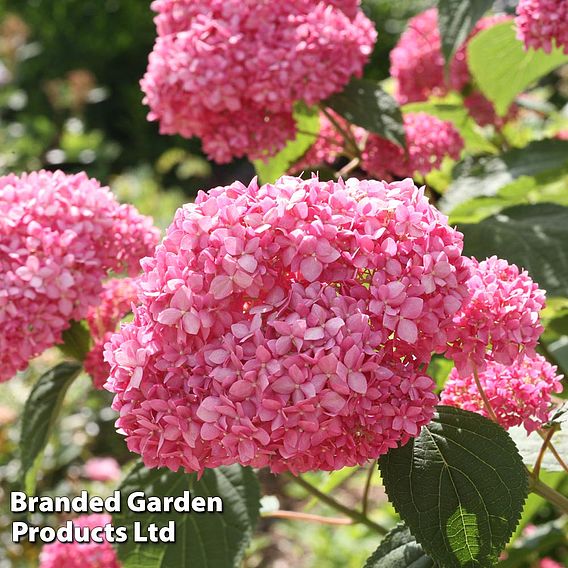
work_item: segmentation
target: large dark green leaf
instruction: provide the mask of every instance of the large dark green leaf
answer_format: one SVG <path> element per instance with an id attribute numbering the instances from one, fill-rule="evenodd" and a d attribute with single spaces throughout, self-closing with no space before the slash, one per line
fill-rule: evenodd
<path id="1" fill-rule="evenodd" d="M 528 489 L 527 475 L 520 456 L 512 440 L 501 427 L 477 414 L 450 407 L 439 406 L 433 421 L 423 429 L 420 435 L 405 446 L 391 451 L 378 460 L 388 497 L 416 539 L 433 560 L 446 568 L 476 567 L 485 568 L 493 566 L 519 521 Z"/>
<path id="2" fill-rule="evenodd" d="M 351 123 L 360 126 L 385 138 L 401 146 L 405 147 L 405 132 L 400 108 L 395 100 L 389 95 L 375 82 L 363 79 L 352 79 L 342 92 L 335 94 L 327 100 L 328 106 Z"/>
<path id="3" fill-rule="evenodd" d="M 568 141 L 552 139 L 533 142 L 521 149 L 513 149 L 501 155 L 482 159 L 471 166 L 465 163 L 458 165 L 455 170 L 456 178 L 439 203 L 439 208 L 445 212 L 451 212 L 457 205 L 478 197 L 489 197 L 497 195 L 501 189 L 524 176 L 534 177 L 546 174 L 568 172 Z"/>
<path id="4" fill-rule="evenodd" d="M 317 108 L 308 108 L 304 105 L 298 104 L 295 109 L 294 116 L 298 132 L 293 140 L 289 141 L 285 147 L 278 153 L 265 161 L 260 159 L 254 161 L 254 166 L 261 183 L 273 183 L 280 177 L 288 172 L 289 168 L 303 156 L 316 140 L 319 133 L 320 126 L 319 121 L 319 113 Z"/>
<path id="5" fill-rule="evenodd" d="M 436 566 L 432 559 L 428 557 L 422 548 L 418 543 L 405 525 L 399 525 L 389 533 L 381 543 L 379 547 L 367 561 L 364 568 L 435 568 Z"/>
<path id="6" fill-rule="evenodd" d="M 252 470 L 238 465 L 207 470 L 199 481 L 195 474 L 175 473 L 166 469 L 148 469 L 139 463 L 120 486 L 123 503 L 120 514 L 114 516 L 114 523 L 132 528 L 133 522 L 140 521 L 145 528 L 153 522 L 158 526 L 166 526 L 172 519 L 176 526 L 176 543 L 143 544 L 130 541 L 119 546 L 118 550 L 124 568 L 234 568 L 239 566 L 259 516 L 260 502 L 260 492 L 256 476 Z M 206 497 L 219 496 L 223 501 L 223 513 L 131 513 L 126 505 L 127 496 L 136 491 L 143 491 L 146 497 L 182 496 L 187 489 L 193 497 L 198 496 Z"/>
<path id="7" fill-rule="evenodd" d="M 447 62 L 450 62 L 453 55 L 457 50 L 465 41 L 476 24 L 481 18 L 493 5 L 493 0 L 438 0 L 438 17 L 439 25 L 442 41 L 442 51 Z"/>
<path id="8" fill-rule="evenodd" d="M 458 227 L 465 235 L 465 253 L 480 259 L 496 255 L 526 269 L 537 283 L 551 295 L 568 297 L 568 207 L 552 204 L 541 204 L 517 206 L 505 209 L 498 214 L 487 218 L 476 224 L 463 224 Z"/>
<path id="9" fill-rule="evenodd" d="M 474 79 L 484 94 L 494 103 L 497 113 L 502 116 L 506 114 L 509 107 L 516 97 L 532 84 L 559 66 L 568 62 L 568 56 L 563 53 L 561 49 L 555 49 L 549 55 L 542 50 L 532 50 L 525 51 L 522 42 L 516 38 L 516 31 L 513 22 L 506 22 L 492 27 L 477 34 L 468 44 L 468 65 Z"/>
<path id="10" fill-rule="evenodd" d="M 65 395 L 69 387 L 81 371 L 81 364 L 72 362 L 64 362 L 45 373 L 37 382 L 31 392 L 26 402 L 22 419 L 22 425 L 20 439 L 20 448 L 22 475 L 26 491 L 31 494 L 35 492 L 35 475 L 39 466 L 44 449 L 48 441 L 59 413 Z"/>
<path id="11" fill-rule="evenodd" d="M 89 331 L 85 322 L 81 321 L 73 321 L 68 329 L 63 332 L 62 337 L 63 342 L 59 346 L 59 347 L 63 353 L 79 361 L 84 361 L 91 347 L 91 336 Z"/>

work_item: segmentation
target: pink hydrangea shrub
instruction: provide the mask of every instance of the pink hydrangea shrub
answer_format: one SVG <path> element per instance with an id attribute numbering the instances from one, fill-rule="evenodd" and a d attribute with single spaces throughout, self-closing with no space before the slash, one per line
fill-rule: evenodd
<path id="1" fill-rule="evenodd" d="M 545 558 L 540 561 L 539 568 L 564 568 L 564 566 L 560 564 L 560 563 L 550 558 Z"/>
<path id="2" fill-rule="evenodd" d="M 471 260 L 472 275 L 468 282 L 470 298 L 455 317 L 448 351 L 447 356 L 453 359 L 459 372 L 463 374 L 472 374 L 474 366 L 481 372 L 489 360 L 505 365 L 511 365 L 525 354 L 532 356 L 538 340 L 544 329 L 540 322 L 540 311 L 545 307 L 545 294 L 529 276 L 526 271 L 520 271 L 518 267 L 494 256 L 484 261 Z"/>
<path id="3" fill-rule="evenodd" d="M 424 101 L 433 96 L 444 96 L 451 90 L 463 91 L 471 82 L 471 76 L 467 62 L 467 46 L 469 41 L 481 31 L 510 19 L 509 15 L 499 15 L 482 18 L 476 25 L 466 41 L 457 51 L 450 65 L 449 73 L 447 77 L 445 71 L 445 60 L 442 53 L 437 10 L 432 8 L 416 16 L 409 21 L 408 26 L 390 55 L 391 61 L 390 73 L 396 82 L 395 96 L 401 104 Z M 475 97 L 467 96 L 466 105 L 472 117 L 482 125 L 486 125 L 491 117 L 497 118 L 492 103 L 479 92 L 475 92 Z"/>
<path id="4" fill-rule="evenodd" d="M 43 171 L 19 176 L 11 175 L 0 178 L 0 272 L 2 276 L 0 287 L 0 380 L 6 380 L 27 367 L 29 360 L 60 341 L 62 332 L 69 327 L 71 321 L 86 317 L 89 307 L 98 304 L 103 280 L 109 271 L 135 273 L 139 271 L 139 259 L 151 253 L 159 237 L 158 230 L 153 227 L 150 219 L 142 216 L 131 206 L 119 204 L 109 189 L 83 174 L 71 175 Z"/>
<path id="5" fill-rule="evenodd" d="M 259 186 L 256 181 L 212 189 L 178 211 L 154 257 L 143 261 L 144 272 L 139 285 L 141 306 L 135 309 L 135 320 L 113 336 L 104 353 L 112 368 L 107 388 L 116 394 L 113 405 L 120 415 L 116 425 L 126 434 L 129 449 L 142 455 L 146 466 L 197 471 L 233 462 L 295 473 L 316 469 L 332 470 L 374 459 L 392 447 L 407 442 L 431 418 L 436 401 L 433 382 L 422 370 L 434 351 L 443 351 L 448 341 L 448 329 L 466 297 L 469 268 L 462 252 L 462 235 L 447 225 L 447 219 L 431 206 L 411 180 L 393 183 L 352 179 L 335 183 L 284 177 L 272 185 Z"/>
<path id="6" fill-rule="evenodd" d="M 98 543 L 94 542 L 80 543 L 76 542 L 68 543 L 56 542 L 43 546 L 40 558 L 39 568 L 120 568 L 120 564 L 113 547 L 109 542 Z M 92 529 L 112 523 L 110 515 L 93 514 L 93 515 L 79 517 L 73 521 L 73 526 Z M 103 531 L 100 537 L 104 537 Z"/>
<path id="7" fill-rule="evenodd" d="M 441 166 L 443 160 L 446 156 L 455 160 L 459 159 L 464 143 L 458 131 L 451 122 L 441 120 L 425 113 L 409 113 L 404 116 L 404 125 L 406 134 L 407 150 L 377 135 L 370 135 L 365 147 L 362 160 L 362 168 L 374 177 L 382 179 L 390 179 L 401 178 L 412 175 L 416 172 L 425 175 Z"/>
<path id="8" fill-rule="evenodd" d="M 105 282 L 103 291 L 100 295 L 100 304 L 89 309 L 86 319 L 94 345 L 87 355 L 84 362 L 85 371 L 92 377 L 94 386 L 98 389 L 102 389 L 110 373 L 110 367 L 104 360 L 104 345 L 110 338 L 121 319 L 131 311 L 131 305 L 137 301 L 137 291 L 134 280 L 130 278 L 114 278 Z"/>
<path id="9" fill-rule="evenodd" d="M 93 481 L 107 482 L 110 481 L 118 481 L 121 477 L 121 471 L 120 466 L 114 458 L 110 457 L 93 457 L 86 461 L 83 467 L 83 475 L 87 478 Z"/>
<path id="10" fill-rule="evenodd" d="M 352 76 L 360 76 L 376 40 L 376 32 L 371 21 L 364 15 L 356 1 L 294 0 L 283 2 L 279 0 L 179 0 L 157 0 L 151 5 L 158 14 L 156 18 L 158 37 L 149 59 L 148 70 L 141 83 L 150 112 L 149 119 L 159 121 L 161 133 L 201 137 L 205 152 L 217 162 L 228 162 L 234 157 L 264 158 L 278 152 L 296 133 L 292 114 L 294 103 L 300 100 L 312 105 L 341 90 Z"/>
<path id="11" fill-rule="evenodd" d="M 520 0 L 516 10 L 517 16 L 515 20 L 517 28 L 517 36 L 524 44 L 526 48 L 541 49 L 548 53 L 555 47 L 563 48 L 564 53 L 568 54 L 568 0 Z"/>
<path id="12" fill-rule="evenodd" d="M 505 428 L 522 425 L 529 433 L 537 429 L 550 420 L 551 394 L 561 392 L 562 388 L 561 381 L 563 377 L 557 374 L 557 368 L 546 361 L 544 357 L 537 354 L 533 356 L 526 356 L 511 364 L 504 365 L 493 361 L 488 362 L 486 368 L 478 374 L 482 387 L 500 424 Z M 454 406 L 489 417 L 484 405 L 473 375 L 460 376 L 456 369 L 453 369 L 441 395 L 441 404 Z"/>

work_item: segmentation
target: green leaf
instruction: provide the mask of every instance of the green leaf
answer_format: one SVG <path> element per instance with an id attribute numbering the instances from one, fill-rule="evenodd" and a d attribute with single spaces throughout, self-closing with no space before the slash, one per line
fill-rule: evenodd
<path id="1" fill-rule="evenodd" d="M 499 156 L 482 158 L 472 165 L 466 162 L 457 165 L 453 174 L 457 177 L 440 201 L 439 206 L 442 211 L 449 212 L 459 205 L 471 199 L 479 197 L 489 197 L 497 195 L 499 191 L 520 178 L 540 176 L 546 174 L 568 172 L 568 141 L 553 139 L 548 139 L 533 142 L 521 149 L 513 149 Z"/>
<path id="2" fill-rule="evenodd" d="M 485 568 L 493 566 L 519 521 L 528 489 L 527 475 L 520 456 L 512 440 L 501 427 L 477 414 L 450 407 L 439 406 L 432 422 L 423 428 L 419 436 L 403 447 L 390 451 L 378 461 L 387 493 L 392 503 L 417 540 L 432 559 L 446 568 L 474 567 Z"/>
<path id="3" fill-rule="evenodd" d="M 494 26 L 477 34 L 468 44 L 468 65 L 475 81 L 485 96 L 493 102 L 499 115 L 504 116 L 514 99 L 528 87 L 550 72 L 568 61 L 568 56 L 563 53 L 561 49 L 555 49 L 549 55 L 541 50 L 533 50 L 525 51 L 522 42 L 516 38 L 516 31 L 512 22 L 506 22 Z"/>
<path id="4" fill-rule="evenodd" d="M 52 432 L 67 390 L 79 374 L 82 368 L 79 363 L 71 362 L 63 362 L 42 375 L 33 388 L 27 400 L 24 408 L 20 438 L 20 449 L 22 473 L 26 492 L 32 495 L 35 491 L 35 475 L 41 463 L 42 454 Z"/>
<path id="5" fill-rule="evenodd" d="M 396 101 L 381 88 L 378 83 L 368 80 L 355 78 L 347 85 L 343 91 L 334 95 L 327 100 L 328 106 L 351 123 L 362 127 L 369 131 L 377 134 L 403 147 L 405 146 L 405 133 L 401 110 Z"/>
<path id="6" fill-rule="evenodd" d="M 319 134 L 320 127 L 319 120 L 319 112 L 317 107 L 308 108 L 304 105 L 297 105 L 294 114 L 296 125 L 298 132 L 294 140 L 289 141 L 283 150 L 267 160 L 255 160 L 253 164 L 261 182 L 262 183 L 273 183 L 288 171 L 291 166 L 295 163 L 306 153 L 316 140 Z"/>
<path id="7" fill-rule="evenodd" d="M 454 54 L 466 40 L 476 24 L 493 5 L 494 0 L 438 0 L 438 18 L 439 26 L 442 42 L 442 51 L 448 65 Z"/>
<path id="8" fill-rule="evenodd" d="M 436 564 L 433 561 L 416 541 L 409 530 L 405 525 L 400 525 L 389 532 L 378 548 L 367 561 L 364 568 L 435 568 Z"/>
<path id="9" fill-rule="evenodd" d="M 78 361 L 84 361 L 91 347 L 91 336 L 85 322 L 72 321 L 70 327 L 64 331 L 62 335 L 63 343 L 59 345 L 60 350 L 66 355 L 74 358 Z"/>
<path id="10" fill-rule="evenodd" d="M 487 218 L 476 224 L 461 224 L 458 229 L 464 234 L 464 253 L 482 260 L 494 254 L 526 269 L 534 280 L 550 295 L 568 297 L 568 250 L 566 246 L 568 239 L 568 207 L 543 202 L 542 204 L 514 206 L 503 210 L 498 214 Z"/>
<path id="11" fill-rule="evenodd" d="M 115 524 L 128 527 L 131 536 L 133 523 L 140 520 L 143 532 L 152 522 L 161 527 L 174 520 L 176 528 L 176 543 L 135 543 L 131 539 L 117 548 L 124 568 L 208 568 L 234 568 L 239 566 L 259 516 L 260 504 L 260 491 L 256 476 L 252 470 L 238 465 L 205 470 L 201 479 L 197 481 L 197 475 L 171 471 L 167 469 L 149 469 L 139 462 L 121 485 L 122 506 L 121 513 L 114 515 Z M 146 497 L 183 496 L 183 491 L 190 491 L 192 498 L 197 496 L 208 497 L 219 496 L 223 501 L 223 512 L 209 513 L 148 513 L 133 513 L 126 506 L 127 496 L 136 491 L 143 491 Z"/>

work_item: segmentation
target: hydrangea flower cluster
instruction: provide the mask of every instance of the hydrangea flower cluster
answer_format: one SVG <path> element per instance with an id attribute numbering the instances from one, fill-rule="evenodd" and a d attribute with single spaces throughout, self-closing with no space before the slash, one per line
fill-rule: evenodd
<path id="1" fill-rule="evenodd" d="M 532 280 L 526 271 L 520 271 L 516 265 L 511 265 L 495 256 L 481 262 L 471 258 L 472 275 L 467 284 L 470 294 L 470 298 L 455 317 L 449 341 L 451 345 L 447 352 L 447 356 L 453 359 L 460 375 L 472 374 L 474 367 L 481 371 L 490 361 L 504 365 L 511 365 L 526 355 L 534 357 L 534 349 L 544 329 L 540 322 L 540 311 L 545 307 L 545 295 Z"/>
<path id="2" fill-rule="evenodd" d="M 520 0 L 516 12 L 517 37 L 524 43 L 526 49 L 541 49 L 548 53 L 555 47 L 563 48 L 564 54 L 568 54 L 568 0 Z"/>
<path id="3" fill-rule="evenodd" d="M 422 175 L 426 175 L 432 170 L 440 168 L 445 157 L 451 158 L 455 160 L 459 159 L 464 143 L 463 139 L 453 124 L 421 112 L 404 114 L 404 125 L 406 134 L 407 150 L 377 135 L 370 135 L 363 153 L 362 168 L 373 176 L 382 179 L 402 178 L 418 172 Z"/>
<path id="4" fill-rule="evenodd" d="M 341 90 L 353 75 L 360 76 L 376 39 L 376 31 L 355 0 L 222 0 L 157 0 L 151 5 L 158 14 L 156 18 L 158 37 L 150 57 L 147 72 L 141 83 L 150 112 L 149 119 L 159 121 L 161 133 L 201 137 L 205 152 L 219 163 L 230 161 L 234 157 L 265 158 L 277 152 L 295 135 L 295 125 L 292 114 L 294 103 L 300 101 L 312 105 Z"/>
<path id="5" fill-rule="evenodd" d="M 467 44 L 476 35 L 483 30 L 510 19 L 507 15 L 500 15 L 483 18 L 477 23 L 467 40 L 457 51 L 450 65 L 449 73 L 446 79 L 445 62 L 441 47 L 441 36 L 439 31 L 437 10 L 433 8 L 419 14 L 410 20 L 396 47 L 391 52 L 391 75 L 396 81 L 396 98 L 402 104 L 425 101 L 431 96 L 444 96 L 451 90 L 462 91 L 471 83 L 471 76 L 467 62 Z M 470 114 L 480 125 L 495 124 L 498 120 L 493 104 L 478 92 L 466 98 L 466 105 Z"/>
<path id="6" fill-rule="evenodd" d="M 120 564 L 112 545 L 106 541 L 102 543 L 89 542 L 83 543 L 76 542 L 66 543 L 56 542 L 44 546 L 41 553 L 39 568 L 120 568 Z M 91 529 L 111 524 L 111 519 L 110 515 L 93 514 L 93 515 L 79 517 L 73 521 L 73 526 Z M 104 538 L 104 532 L 100 535 Z"/>
<path id="7" fill-rule="evenodd" d="M 0 178 L 0 272 L 2 276 L 0 287 L 0 380 L 7 380 L 19 370 L 25 369 L 29 360 L 60 341 L 62 332 L 75 320 L 80 320 L 86 316 L 89 307 L 98 303 L 104 277 L 109 271 L 138 273 L 140 258 L 151 253 L 159 237 L 149 218 L 141 216 L 133 207 L 119 204 L 108 188 L 82 174 L 68 176 L 62 173 L 42 171 L 18 177 L 11 175 Z"/>
<path id="8" fill-rule="evenodd" d="M 433 380 L 423 373 L 433 351 L 444 351 L 452 321 L 467 297 L 468 264 L 462 253 L 462 237 L 409 180 L 393 183 L 352 179 L 335 183 L 284 177 L 272 185 L 236 183 L 199 194 L 195 202 L 180 208 L 153 258 L 144 260 L 139 286 L 141 305 L 135 309 L 135 319 L 113 336 L 104 353 L 112 368 L 107 388 L 116 394 L 113 406 L 120 414 L 117 425 L 126 435 L 129 449 L 142 455 L 146 466 L 194 471 L 234 463 L 297 473 L 313 469 L 332 470 L 363 463 L 406 441 L 431 419 L 436 399 Z"/>
<path id="9" fill-rule="evenodd" d="M 553 366 L 543 357 L 537 354 L 533 356 L 526 356 L 512 364 L 503 364 L 493 361 L 489 362 L 484 370 L 478 374 L 480 383 L 499 422 L 504 428 L 523 425 L 529 433 L 548 423 L 551 403 L 551 394 L 560 392 L 562 388 L 561 381 L 563 377 L 556 374 L 557 368 Z M 441 403 L 462 408 L 489 417 L 485 408 L 473 374 L 460 376 L 457 369 L 453 369 L 441 395 Z"/>
<path id="10" fill-rule="evenodd" d="M 119 321 L 131 311 L 132 304 L 137 301 L 137 291 L 134 280 L 130 278 L 115 278 L 107 281 L 100 296 L 100 304 L 89 309 L 86 319 L 94 345 L 86 356 L 84 363 L 85 371 L 92 377 L 94 385 L 97 389 L 102 389 L 110 373 L 110 367 L 104 360 L 104 345 L 116 329 Z"/>
<path id="11" fill-rule="evenodd" d="M 392 180 L 411 176 L 418 171 L 422 176 L 440 167 L 445 157 L 458 159 L 464 146 L 464 141 L 453 124 L 424 113 L 408 113 L 404 117 L 407 151 L 390 141 L 375 134 L 371 134 L 358 127 L 350 127 L 355 142 L 359 147 L 363 147 L 361 168 L 377 179 Z M 313 168 L 323 164 L 333 164 L 339 156 L 346 151 L 344 139 L 331 122 L 323 114 L 320 118 L 320 131 L 318 139 L 298 163 L 294 167 L 295 172 Z M 345 130 L 351 126 L 343 119 L 337 116 L 337 121 Z"/>

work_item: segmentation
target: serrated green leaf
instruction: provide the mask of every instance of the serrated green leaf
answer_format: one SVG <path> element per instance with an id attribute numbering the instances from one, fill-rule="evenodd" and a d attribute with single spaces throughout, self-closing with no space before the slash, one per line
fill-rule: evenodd
<path id="1" fill-rule="evenodd" d="M 450 62 L 454 54 L 458 49 L 466 40 L 476 24 L 493 5 L 494 0 L 438 0 L 438 18 L 439 26 L 442 42 L 442 49 L 446 62 Z"/>
<path id="2" fill-rule="evenodd" d="M 126 478 L 120 488 L 123 501 L 120 513 L 114 516 L 114 523 L 128 527 L 131 535 L 133 522 L 138 521 L 143 523 L 143 530 L 152 523 L 161 527 L 173 520 L 176 526 L 176 543 L 136 543 L 131 540 L 117 547 L 124 568 L 205 568 L 235 568 L 239 566 L 259 516 L 260 504 L 260 492 L 256 476 L 252 470 L 238 465 L 205 470 L 201 479 L 197 480 L 196 474 L 176 473 L 166 469 L 147 469 L 140 462 Z M 131 513 L 126 506 L 128 495 L 135 491 L 143 491 L 146 497 L 182 496 L 185 490 L 191 491 L 191 495 L 204 497 L 217 496 L 223 498 L 223 513 Z"/>
<path id="3" fill-rule="evenodd" d="M 351 123 L 362 127 L 369 131 L 377 134 L 403 147 L 406 142 L 401 110 L 396 101 L 380 87 L 378 83 L 368 80 L 355 78 L 347 85 L 343 91 L 332 96 L 326 102 L 332 109 Z"/>
<path id="4" fill-rule="evenodd" d="M 389 532 L 378 548 L 367 561 L 364 568 L 436 568 L 434 561 L 425 553 L 423 549 L 416 541 L 414 537 L 405 525 L 400 525 Z"/>
<path id="5" fill-rule="evenodd" d="M 261 183 L 272 183 L 288 172 L 289 168 L 303 156 L 313 144 L 316 140 L 320 130 L 319 115 L 318 107 L 308 108 L 303 105 L 297 105 L 294 114 L 296 125 L 298 132 L 294 140 L 289 141 L 284 149 L 266 161 L 262 160 L 255 160 L 253 164 Z"/>
<path id="6" fill-rule="evenodd" d="M 423 428 L 419 436 L 403 447 L 390 451 L 378 461 L 386 490 L 390 500 L 416 539 L 433 559 L 446 568 L 478 567 L 485 568 L 493 566 L 519 521 L 528 489 L 527 475 L 520 456 L 512 440 L 501 427 L 477 414 L 450 407 L 439 406 L 432 422 Z"/>
<path id="7" fill-rule="evenodd" d="M 516 32 L 513 22 L 507 22 L 493 26 L 477 34 L 468 44 L 468 65 L 474 79 L 477 84 L 486 97 L 494 103 L 497 112 L 500 116 L 504 116 L 514 99 L 528 87 L 558 67 L 568 62 L 568 56 L 560 49 L 554 49 L 549 55 L 541 50 L 532 50 L 525 51 L 522 42 L 516 38 Z"/>
<path id="8" fill-rule="evenodd" d="M 47 444 L 60 411 L 67 390 L 80 373 L 82 367 L 79 363 L 71 362 L 63 362 L 42 375 L 34 386 L 27 400 L 24 408 L 20 438 L 20 450 L 22 473 L 26 492 L 32 495 L 35 491 L 35 482 L 36 474 L 40 464 L 44 449 Z"/>
<path id="9" fill-rule="evenodd" d="M 568 207 L 543 202 L 542 204 L 514 206 L 503 210 L 498 214 L 487 218 L 476 224 L 464 224 L 457 226 L 464 235 L 464 253 L 482 260 L 494 254 L 526 269 L 534 280 L 551 295 L 568 297 L 568 250 L 566 246 L 568 239 Z"/>
<path id="10" fill-rule="evenodd" d="M 445 212 L 449 212 L 461 204 L 478 197 L 491 197 L 497 195 L 499 191 L 520 178 L 537 176 L 554 173 L 559 174 L 568 172 L 568 141 L 552 139 L 531 142 L 526 148 L 511 150 L 499 156 L 482 158 L 473 164 L 458 164 L 454 170 L 455 180 L 439 202 L 440 209 Z"/>

